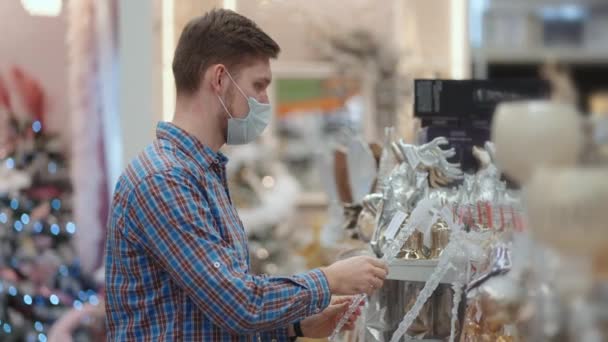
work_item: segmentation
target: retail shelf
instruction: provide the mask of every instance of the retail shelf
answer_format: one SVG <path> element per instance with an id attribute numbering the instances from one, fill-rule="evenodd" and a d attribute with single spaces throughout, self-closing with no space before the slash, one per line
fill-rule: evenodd
<path id="1" fill-rule="evenodd" d="M 392 280 L 413 281 L 426 282 L 437 267 L 438 260 L 397 260 L 389 264 L 389 273 L 387 278 Z M 451 283 L 456 277 L 455 271 L 449 270 L 441 281 L 443 283 Z"/>
<path id="2" fill-rule="evenodd" d="M 534 12 L 546 6 L 558 6 L 568 2 L 563 0 L 514 0 L 504 1 L 494 0 L 492 1 L 485 1 L 490 9 L 518 10 L 524 13 Z M 598 5 L 603 4 L 605 0 L 578 0 L 574 2 L 577 6 L 587 6 Z"/>
<path id="3" fill-rule="evenodd" d="M 567 63 L 594 63 L 603 64 L 608 63 L 608 50 L 586 50 L 579 48 L 571 47 L 573 48 L 534 48 L 530 49 L 524 48 L 485 48 L 477 50 L 477 57 L 485 60 L 490 63 L 514 64 L 521 63 L 537 63 L 552 59 Z"/>

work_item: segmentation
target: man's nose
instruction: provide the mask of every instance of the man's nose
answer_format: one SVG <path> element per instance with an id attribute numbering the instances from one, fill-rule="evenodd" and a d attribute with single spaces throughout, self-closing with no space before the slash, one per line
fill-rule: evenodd
<path id="1" fill-rule="evenodd" d="M 262 103 L 269 103 L 269 99 L 268 96 L 267 91 L 265 91 L 258 97 L 258 101 Z"/>

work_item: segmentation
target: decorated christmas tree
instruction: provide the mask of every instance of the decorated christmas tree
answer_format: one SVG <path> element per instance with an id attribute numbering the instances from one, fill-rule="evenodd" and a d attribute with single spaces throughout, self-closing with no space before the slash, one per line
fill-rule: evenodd
<path id="1" fill-rule="evenodd" d="M 294 227 L 288 222 L 291 215 L 295 212 L 297 199 L 300 193 L 300 187 L 297 181 L 289 172 L 283 163 L 276 158 L 272 145 L 263 141 L 258 141 L 253 144 L 226 151 L 229 155 L 228 174 L 230 194 L 234 204 L 238 209 L 240 218 L 243 223 L 248 236 L 251 267 L 251 273 L 273 275 L 289 275 L 304 271 L 307 267 L 305 257 L 299 253 L 305 246 L 306 242 L 298 232 L 298 227 Z"/>
<path id="2" fill-rule="evenodd" d="M 82 310 L 92 306 L 99 306 L 100 298 L 96 291 L 97 286 L 91 278 L 82 274 L 72 239 L 78 228 L 72 220 L 72 192 L 68 159 L 63 150 L 58 136 L 47 131 L 45 126 L 46 100 L 44 92 L 37 82 L 20 69 L 14 67 L 8 78 L 12 93 L 0 77 L 0 341 L 46 341 L 53 324 L 68 312 Z M 70 337 L 76 340 L 91 340 L 95 332 L 79 322 Z M 18 100 L 27 113 L 17 113 L 15 104 Z"/>

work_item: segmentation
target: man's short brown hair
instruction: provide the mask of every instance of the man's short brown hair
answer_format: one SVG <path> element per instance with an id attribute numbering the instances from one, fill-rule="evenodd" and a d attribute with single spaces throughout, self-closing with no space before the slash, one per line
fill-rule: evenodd
<path id="1" fill-rule="evenodd" d="M 276 58 L 281 50 L 278 44 L 264 32 L 251 20 L 230 10 L 215 9 L 202 16 L 192 19 L 186 26 L 180 36 L 175 52 L 172 66 L 177 92 L 188 94 L 194 93 L 199 87 L 200 78 L 210 65 L 221 63 L 230 68 L 234 69 L 252 58 Z"/>

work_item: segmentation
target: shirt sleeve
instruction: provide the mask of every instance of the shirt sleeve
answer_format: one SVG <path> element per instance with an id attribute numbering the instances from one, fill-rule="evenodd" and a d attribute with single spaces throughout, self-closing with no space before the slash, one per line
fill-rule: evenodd
<path id="1" fill-rule="evenodd" d="M 265 331 L 281 332 L 276 329 L 319 312 L 329 305 L 331 295 L 325 275 L 319 269 L 290 277 L 269 277 L 252 275 L 243 270 L 238 254 L 222 237 L 214 225 L 213 217 L 204 194 L 187 175 L 173 172 L 152 175 L 139 185 L 130 196 L 127 219 L 130 230 L 127 235 L 145 249 L 151 256 L 193 300 L 201 311 L 217 325 L 234 334 L 244 334 Z"/>

